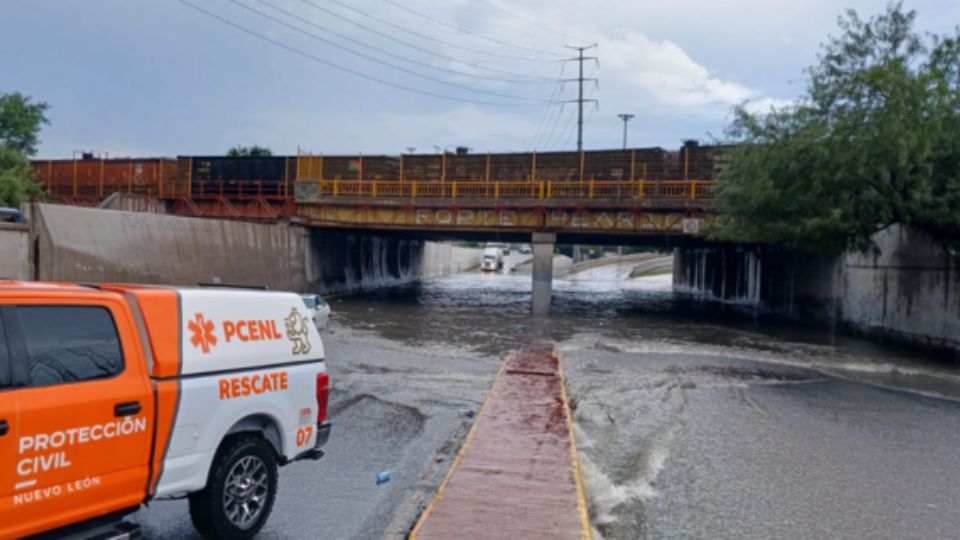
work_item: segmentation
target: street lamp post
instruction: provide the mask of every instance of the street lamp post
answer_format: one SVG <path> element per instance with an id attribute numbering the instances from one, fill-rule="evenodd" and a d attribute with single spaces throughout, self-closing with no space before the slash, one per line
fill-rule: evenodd
<path id="1" fill-rule="evenodd" d="M 627 149 L 627 123 L 636 115 L 632 114 L 625 113 L 623 114 L 618 114 L 618 117 L 623 120 L 624 127 L 623 128 L 623 149 Z"/>

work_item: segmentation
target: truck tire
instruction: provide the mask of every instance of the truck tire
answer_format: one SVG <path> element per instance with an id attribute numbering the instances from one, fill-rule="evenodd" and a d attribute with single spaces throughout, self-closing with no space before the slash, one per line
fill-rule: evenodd
<path id="1" fill-rule="evenodd" d="M 211 466 L 206 488 L 189 496 L 189 506 L 191 518 L 196 529 L 204 536 L 211 539 L 245 539 L 254 536 L 264 525 L 272 510 L 276 495 L 278 483 L 277 461 L 272 448 L 264 439 L 251 435 L 228 439 L 218 451 Z"/>

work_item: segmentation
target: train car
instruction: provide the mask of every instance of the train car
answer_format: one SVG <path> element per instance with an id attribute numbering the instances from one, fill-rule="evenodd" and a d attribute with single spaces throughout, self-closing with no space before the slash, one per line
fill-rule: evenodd
<path id="1" fill-rule="evenodd" d="M 533 181 L 576 182 L 593 180 L 599 182 L 678 180 L 713 180 L 726 163 L 722 146 L 701 145 L 696 141 L 687 141 L 679 150 L 668 151 L 658 147 L 609 150 L 543 152 L 539 153 L 446 153 L 440 154 L 299 156 L 240 157 L 218 156 L 180 156 L 176 158 L 127 158 L 101 159 L 86 153 L 82 159 L 32 161 L 36 178 L 51 197 L 80 204 L 94 204 L 114 192 L 126 192 L 170 199 L 180 198 L 246 200 L 263 198 L 290 201 L 296 180 L 332 180 L 374 182 L 495 182 L 518 183 Z"/>
<path id="2" fill-rule="evenodd" d="M 430 181 L 440 181 L 444 176 L 444 160 L 442 156 L 438 154 L 414 154 L 404 156 L 404 174 L 403 178 L 409 180 L 429 182 Z"/>
<path id="3" fill-rule="evenodd" d="M 327 156 L 322 158 L 323 164 L 323 178 L 333 180 L 398 180 L 400 176 L 400 160 L 399 156 L 373 155 L 342 156 Z"/>
<path id="4" fill-rule="evenodd" d="M 675 178 L 686 180 L 709 180 L 716 179 L 725 161 L 722 146 L 708 145 L 702 145 L 698 142 L 690 140 L 685 142 L 676 154 L 673 166 L 677 172 Z"/>
<path id="5" fill-rule="evenodd" d="M 250 198 L 260 196 L 280 197 L 292 193 L 292 183 L 296 178 L 296 158 L 289 156 L 179 156 L 179 170 L 186 173 L 186 178 L 181 177 L 182 190 L 187 190 L 195 197 Z"/>
<path id="6" fill-rule="evenodd" d="M 679 151 L 669 152 L 659 147 L 618 150 L 597 150 L 580 153 L 568 151 L 533 153 L 481 153 L 406 154 L 401 156 L 346 156 L 342 155 L 326 156 L 303 155 L 296 158 L 296 179 L 307 180 L 452 182 L 517 182 L 549 180 L 562 182 L 579 181 L 680 180 L 686 174 L 690 179 L 712 178 L 714 147 L 691 147 Z"/>
<path id="7" fill-rule="evenodd" d="M 520 182 L 534 180 L 573 181 L 594 179 L 605 181 L 651 179 L 664 179 L 670 177 L 668 153 L 659 147 L 622 150 L 587 151 L 582 154 L 568 151 L 535 153 L 445 154 L 420 154 L 403 156 L 403 178 L 410 180 L 429 181 L 453 181 L 464 182 L 479 181 Z M 327 173 L 323 178 L 331 178 Z"/>
<path id="8" fill-rule="evenodd" d="M 477 154 L 461 153 L 459 154 L 446 154 L 443 166 L 445 169 L 445 177 L 454 179 L 461 182 L 482 182 L 488 180 L 486 170 L 487 156 L 483 154 Z"/>
<path id="9" fill-rule="evenodd" d="M 88 201 L 92 204 L 115 192 L 133 193 L 154 196 L 168 196 L 175 187 L 179 176 L 177 161 L 171 158 L 121 158 L 101 159 L 85 153 L 81 159 L 35 160 L 31 161 L 34 177 L 48 195 L 53 198 L 63 200 L 69 199 L 77 202 Z"/>

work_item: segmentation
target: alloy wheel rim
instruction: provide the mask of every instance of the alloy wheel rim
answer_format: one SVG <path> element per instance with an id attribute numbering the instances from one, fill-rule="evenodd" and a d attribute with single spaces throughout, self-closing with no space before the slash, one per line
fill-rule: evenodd
<path id="1" fill-rule="evenodd" d="M 260 458 L 255 456 L 244 456 L 231 468 L 226 481 L 223 496 L 223 506 L 226 516 L 231 523 L 241 529 L 250 529 L 263 511 L 269 490 L 267 470 L 266 466 Z"/>

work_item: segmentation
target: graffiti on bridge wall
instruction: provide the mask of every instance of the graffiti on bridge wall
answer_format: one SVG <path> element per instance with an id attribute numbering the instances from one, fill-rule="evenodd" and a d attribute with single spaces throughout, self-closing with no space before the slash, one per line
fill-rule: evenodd
<path id="1" fill-rule="evenodd" d="M 362 226 L 407 229 L 433 229 L 438 228 L 472 230 L 532 230 L 536 229 L 652 233 L 672 233 L 697 234 L 708 220 L 706 216 L 674 212 L 666 213 L 608 210 L 572 209 L 486 209 L 332 206 L 301 207 L 300 215 L 316 225 L 335 226 Z"/>

